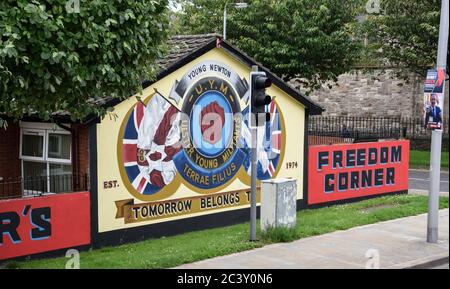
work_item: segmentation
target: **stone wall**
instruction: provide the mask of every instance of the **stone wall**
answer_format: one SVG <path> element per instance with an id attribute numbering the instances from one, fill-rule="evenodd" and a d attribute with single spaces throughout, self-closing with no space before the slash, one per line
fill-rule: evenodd
<path id="1" fill-rule="evenodd" d="M 420 116 L 423 106 L 423 77 L 411 74 L 408 84 L 401 80 L 394 77 L 392 68 L 380 75 L 381 70 L 375 69 L 368 71 L 361 69 L 356 69 L 348 73 L 339 76 L 338 81 L 331 89 L 325 85 L 320 89 L 313 92 L 309 97 L 327 110 L 322 115 L 335 116 L 356 116 L 379 117 L 415 117 Z M 449 104 L 448 93 L 449 92 L 448 81 L 446 85 L 446 93 L 444 113 L 447 117 Z M 294 79 L 290 83 L 301 91 L 298 82 Z"/>

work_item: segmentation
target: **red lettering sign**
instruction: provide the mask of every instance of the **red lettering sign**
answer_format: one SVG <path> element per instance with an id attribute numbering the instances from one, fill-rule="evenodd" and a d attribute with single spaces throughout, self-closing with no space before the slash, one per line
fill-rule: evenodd
<path id="1" fill-rule="evenodd" d="M 323 146 L 312 146 L 309 148 L 308 179 L 308 204 L 316 204 L 386 193 L 404 191 L 408 190 L 409 140 L 402 140 L 400 141 L 393 141 Z"/>
<path id="2" fill-rule="evenodd" d="M 89 192 L 60 194 L 38 197 L 4 200 L 0 200 L 0 260 L 5 259 L 50 251 L 60 249 L 90 244 L 90 203 Z"/>

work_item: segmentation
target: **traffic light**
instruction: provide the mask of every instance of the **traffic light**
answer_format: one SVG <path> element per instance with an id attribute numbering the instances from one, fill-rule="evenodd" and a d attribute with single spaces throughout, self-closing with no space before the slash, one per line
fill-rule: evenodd
<path id="1" fill-rule="evenodd" d="M 250 115 L 252 127 L 261 126 L 265 125 L 265 123 L 270 117 L 270 113 L 266 113 L 265 108 L 266 105 L 270 104 L 271 100 L 272 100 L 270 96 L 266 94 L 266 88 L 270 87 L 272 83 L 270 79 L 266 76 L 265 72 L 251 72 L 251 100 L 250 109 L 251 115 Z"/>

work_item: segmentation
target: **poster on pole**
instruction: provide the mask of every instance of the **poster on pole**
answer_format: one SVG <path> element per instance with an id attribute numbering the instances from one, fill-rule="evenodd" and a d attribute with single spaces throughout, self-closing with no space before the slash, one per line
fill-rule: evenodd
<path id="1" fill-rule="evenodd" d="M 442 125 L 443 115 L 444 88 L 445 86 L 445 69 L 431 69 L 427 71 L 427 75 L 424 86 L 424 101 L 423 112 L 424 126 L 428 129 L 434 130 L 435 129 L 443 129 Z"/>

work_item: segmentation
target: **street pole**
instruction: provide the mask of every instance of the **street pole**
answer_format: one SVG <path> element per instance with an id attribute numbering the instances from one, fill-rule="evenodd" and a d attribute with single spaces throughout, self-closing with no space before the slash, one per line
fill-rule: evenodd
<path id="1" fill-rule="evenodd" d="M 250 241 L 256 241 L 256 217 L 257 213 L 256 202 L 256 192 L 257 170 L 257 130 L 256 126 L 254 127 L 250 126 L 251 132 L 251 141 L 252 145 L 251 150 L 251 190 L 250 201 L 251 205 L 250 210 Z M 258 66 L 252 66 L 252 71 L 258 71 Z M 257 116 L 251 114 L 250 112 L 249 117 L 253 117 L 257 118 Z M 251 121 L 249 118 L 249 125 Z"/>
<path id="2" fill-rule="evenodd" d="M 227 2 L 224 6 L 223 22 L 223 40 L 226 40 L 226 20 L 227 14 L 226 7 L 228 3 Z"/>
<path id="3" fill-rule="evenodd" d="M 432 243 L 437 243 L 438 239 L 439 202 L 440 182 L 441 151 L 442 137 L 442 129 L 432 131 L 430 167 L 430 186 L 428 208 L 427 237 L 427 242 Z M 441 7 L 439 38 L 437 61 L 437 69 L 446 69 L 446 63 L 448 44 L 449 22 L 449 0 L 442 0 Z M 442 97 L 442 108 L 444 108 L 444 103 L 445 97 Z M 445 85 L 443 93 L 445 96 Z"/>
<path id="4" fill-rule="evenodd" d="M 224 6 L 223 23 L 223 40 L 226 40 L 227 18 L 227 6 L 228 4 L 232 4 L 234 8 L 239 9 L 243 9 L 248 7 L 248 4 L 244 2 L 230 3 L 226 2 Z"/>
<path id="5" fill-rule="evenodd" d="M 257 128 L 251 128 L 252 140 L 252 147 L 251 151 L 252 155 L 251 160 L 251 193 L 250 224 L 251 222 L 250 231 L 250 241 L 256 241 L 256 217 L 257 213 L 256 204 L 256 190 L 257 168 Z"/>

